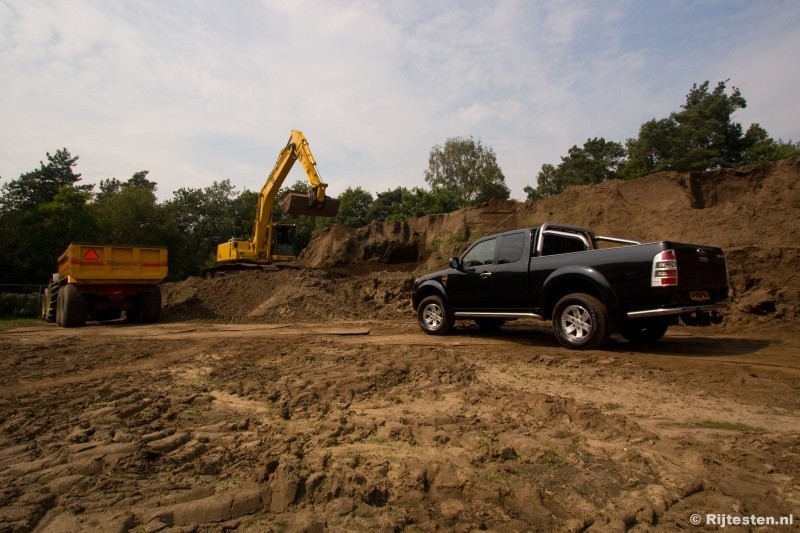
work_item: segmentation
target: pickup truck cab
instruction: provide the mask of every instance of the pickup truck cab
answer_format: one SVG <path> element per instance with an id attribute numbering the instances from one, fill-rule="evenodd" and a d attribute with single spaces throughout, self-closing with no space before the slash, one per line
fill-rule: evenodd
<path id="1" fill-rule="evenodd" d="M 654 342 L 663 336 L 669 327 L 681 320 L 687 325 L 702 326 L 722 321 L 718 309 L 727 300 L 728 289 L 726 265 L 722 249 L 715 247 L 664 241 L 645 244 L 622 238 L 596 236 L 591 229 L 548 222 L 537 228 L 519 229 L 478 239 L 462 256 L 452 258 L 448 269 L 421 276 L 415 280 L 412 301 L 421 328 L 428 334 L 443 334 L 449 331 L 457 320 L 472 319 L 483 329 L 499 329 L 507 320 L 528 317 L 552 321 L 555 334 L 561 344 L 572 349 L 603 348 L 614 331 L 632 342 Z"/>

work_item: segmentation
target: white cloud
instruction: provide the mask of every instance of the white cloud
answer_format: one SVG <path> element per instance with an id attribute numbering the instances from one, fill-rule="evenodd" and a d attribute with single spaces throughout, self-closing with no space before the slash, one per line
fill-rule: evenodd
<path id="1" fill-rule="evenodd" d="M 746 111 L 776 136 L 796 137 L 797 101 L 790 92 L 800 79 L 792 54 L 800 45 L 794 3 L 729 7 L 731 15 L 702 18 L 707 8 L 682 3 L 682 28 L 650 28 L 642 13 L 657 19 L 662 8 L 646 3 L 501 1 L 491 4 L 481 2 L 263 1 L 172 3 L 168 2 L 20 1 L 0 2 L 0 72 L 1 78 L 0 175 L 10 179 L 34 167 L 46 152 L 65 146 L 81 157 L 78 169 L 89 182 L 149 169 L 164 199 L 178 187 L 204 187 L 227 177 L 240 188 L 259 189 L 292 128 L 304 130 L 332 192 L 359 185 L 375 193 L 399 186 L 421 186 L 429 149 L 453 136 L 474 136 L 495 149 L 513 195 L 519 199 L 544 162 L 556 163 L 569 147 L 596 135 L 619 141 L 633 135 L 644 120 L 676 110 L 692 83 L 730 78 L 750 102 Z M 685 40 L 687 35 L 715 48 L 704 54 Z M 693 31 L 691 16 L 705 32 Z M 288 180 L 303 179 L 296 169 Z M 743 32 L 728 25 L 745 24 Z"/>

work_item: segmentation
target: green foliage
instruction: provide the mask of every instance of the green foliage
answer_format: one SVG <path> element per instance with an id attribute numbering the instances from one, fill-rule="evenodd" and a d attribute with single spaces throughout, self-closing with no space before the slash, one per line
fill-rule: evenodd
<path id="1" fill-rule="evenodd" d="M 377 194 L 367 217 L 371 220 L 385 221 L 389 219 L 395 210 L 402 202 L 404 195 L 408 193 L 407 189 L 400 187 Z"/>
<path id="2" fill-rule="evenodd" d="M 46 153 L 48 163 L 40 162 L 40 168 L 33 171 L 22 174 L 19 178 L 4 184 L 0 190 L 0 212 L 8 212 L 14 210 L 31 209 L 42 203 L 52 201 L 60 189 L 64 186 L 74 186 L 80 179 L 80 174 L 74 173 L 73 168 L 77 163 L 78 157 L 73 157 L 65 147 L 52 154 Z M 79 190 L 90 191 L 93 186 L 76 186 Z"/>
<path id="3" fill-rule="evenodd" d="M 238 195 L 229 180 L 223 180 L 203 189 L 181 188 L 174 192 L 173 198 L 162 206 L 166 223 L 166 234 L 173 236 L 170 252 L 170 271 L 173 276 L 181 278 L 191 274 L 197 274 L 205 263 L 210 253 L 216 254 L 216 246 L 232 237 L 247 237 L 251 235 L 258 195 L 250 191 L 245 191 Z"/>
<path id="4" fill-rule="evenodd" d="M 747 147 L 744 153 L 744 164 L 755 164 L 769 162 L 791 157 L 795 157 L 800 156 L 800 142 L 792 143 L 791 141 L 785 142 L 780 139 L 776 141 L 769 136 L 766 130 L 757 123 L 750 126 L 745 134 L 745 143 Z"/>
<path id="5" fill-rule="evenodd" d="M 31 318 L 39 316 L 39 310 L 40 298 L 38 293 L 28 294 L 0 293 L 0 317 L 17 319 L 22 318 Z"/>
<path id="6" fill-rule="evenodd" d="M 681 110 L 673 113 L 666 119 L 648 121 L 641 127 L 638 138 L 627 140 L 628 162 L 622 170 L 626 177 L 633 178 L 664 170 L 683 171 L 705 170 L 717 167 L 729 167 L 742 164 L 748 145 L 752 140 L 745 137 L 741 124 L 732 121 L 736 110 L 746 108 L 746 101 L 737 87 L 732 87 L 730 95 L 726 91 L 726 81 L 719 82 L 713 90 L 709 91 L 709 81 L 698 85 L 694 84 Z"/>
<path id="7" fill-rule="evenodd" d="M 699 85 L 694 84 L 680 110 L 663 119 L 652 119 L 641 125 L 638 136 L 627 140 L 624 148 L 618 143 L 608 142 L 601 138 L 589 139 L 581 149 L 574 145 L 558 167 L 548 164 L 543 165 L 538 175 L 536 188 L 529 186 L 524 188 L 529 199 L 537 199 L 557 194 L 569 185 L 590 184 L 616 178 L 632 179 L 661 171 L 701 171 L 715 168 L 766 162 L 800 155 L 800 143 L 772 139 L 760 125 L 752 124 L 745 133 L 742 126 L 733 120 L 736 111 L 746 107 L 746 100 L 735 86 L 728 92 L 727 81 L 718 82 L 712 91 L 707 81 Z"/>
<path id="8" fill-rule="evenodd" d="M 461 197 L 454 190 L 438 188 L 429 191 L 421 188 L 415 187 L 409 191 L 403 188 L 402 200 L 395 208 L 388 218 L 388 220 L 408 220 L 429 214 L 446 213 L 456 210 L 461 206 Z"/>
<path id="9" fill-rule="evenodd" d="M 338 197 L 341 203 L 337 214 L 334 220 L 338 223 L 351 227 L 356 228 L 362 227 L 370 221 L 369 216 L 374 200 L 371 194 L 360 187 L 352 188 L 348 186 Z"/>
<path id="10" fill-rule="evenodd" d="M 573 185 L 594 184 L 619 177 L 618 172 L 619 167 L 625 155 L 625 150 L 619 143 L 606 141 L 602 138 L 593 138 L 587 140 L 582 147 L 573 146 L 566 157 L 562 157 L 562 162 L 558 167 L 548 164 L 543 165 L 541 170 L 537 177 L 537 188 L 526 187 L 525 191 L 529 199 L 536 199 L 561 193 L 566 187 Z"/>
<path id="11" fill-rule="evenodd" d="M 153 187 L 137 185 L 133 178 L 127 182 L 123 183 L 115 192 L 105 191 L 92 207 L 102 229 L 101 241 L 117 244 L 140 245 L 157 245 L 163 242 L 164 212 L 157 203 Z"/>
<path id="12" fill-rule="evenodd" d="M 4 265 L 1 283 L 30 283 L 46 279 L 55 270 L 57 256 L 72 242 L 94 240 L 99 234 L 99 227 L 96 220 L 91 214 L 88 202 L 91 196 L 88 192 L 66 184 L 54 196 L 51 200 L 26 209 L 17 209 L 0 215 L 0 261 Z"/>
<path id="13" fill-rule="evenodd" d="M 455 195 L 459 202 L 459 207 L 475 205 L 494 199 L 508 199 L 511 193 L 505 183 L 505 178 L 496 160 L 496 155 L 491 147 L 487 147 L 472 138 L 454 137 L 446 140 L 443 146 L 436 145 L 430 151 L 428 166 L 425 172 L 425 181 L 435 190 L 445 190 Z"/>

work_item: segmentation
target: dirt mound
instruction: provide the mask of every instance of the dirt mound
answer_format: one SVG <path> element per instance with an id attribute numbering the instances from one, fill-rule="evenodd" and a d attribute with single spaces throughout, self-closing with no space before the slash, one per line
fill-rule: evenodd
<path id="1" fill-rule="evenodd" d="M 405 271 L 390 271 L 368 272 L 352 276 L 345 276 L 332 271 L 310 269 L 231 272 L 208 280 L 193 277 L 178 283 L 165 284 L 162 290 L 164 302 L 163 314 L 166 320 L 211 320 L 221 322 L 270 322 L 340 320 L 371 318 L 391 318 L 408 314 L 413 275 Z"/>
<path id="2" fill-rule="evenodd" d="M 720 246 L 727 254 L 732 299 L 726 323 L 736 325 L 774 320 L 800 321 L 800 279 L 796 275 L 800 229 L 800 157 L 769 164 L 699 173 L 664 172 L 633 181 L 614 181 L 592 186 L 571 187 L 562 194 L 536 202 L 497 201 L 475 208 L 399 222 L 375 222 L 358 229 L 335 225 L 316 237 L 299 257 L 303 270 L 234 273 L 206 282 L 195 278 L 165 287 L 165 316 L 172 319 L 205 319 L 232 322 L 409 317 L 408 299 L 413 275 L 445 266 L 449 257 L 460 253 L 479 236 L 521 227 L 536 226 L 548 220 L 591 227 L 599 234 L 626 237 L 646 242 L 664 239 Z"/>
<path id="3" fill-rule="evenodd" d="M 483 235 L 528 226 L 537 226 L 548 220 L 591 227 L 600 234 L 626 237 L 646 242 L 665 239 L 719 246 L 727 253 L 733 301 L 729 323 L 774 318 L 800 319 L 800 282 L 795 272 L 800 247 L 796 239 L 800 232 L 800 158 L 790 158 L 776 163 L 698 173 L 663 172 L 633 181 L 612 181 L 597 185 L 572 187 L 560 195 L 535 202 L 493 202 L 477 208 L 419 218 L 408 222 L 372 223 L 364 228 L 354 229 L 337 226 L 317 237 L 302 254 L 301 260 L 313 268 L 329 268 L 368 262 L 374 265 L 409 262 L 418 272 L 443 267 L 450 256 L 460 253 L 470 242 Z"/>

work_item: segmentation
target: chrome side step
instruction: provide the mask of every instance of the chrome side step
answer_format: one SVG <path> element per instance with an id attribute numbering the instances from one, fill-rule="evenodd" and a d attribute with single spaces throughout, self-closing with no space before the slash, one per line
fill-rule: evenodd
<path id="1" fill-rule="evenodd" d="M 453 316 L 457 319 L 468 318 L 503 318 L 507 319 L 520 318 L 534 318 L 544 320 L 544 316 L 530 312 L 475 312 L 463 311 L 461 312 L 455 312 Z"/>
<path id="2" fill-rule="evenodd" d="M 713 305 L 705 305 L 687 306 L 675 308 L 660 308 L 647 310 L 627 312 L 627 317 L 632 319 L 637 318 L 645 318 L 650 317 L 675 315 L 700 311 L 713 311 L 724 307 L 723 305 L 715 304 Z"/>

